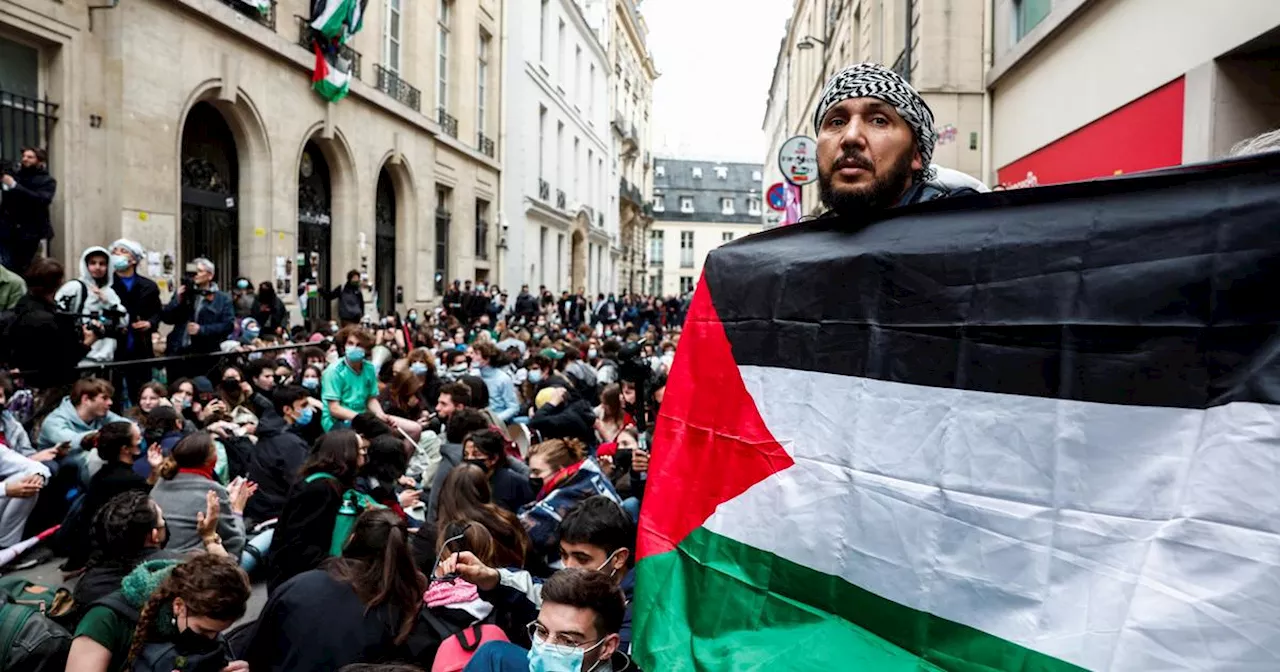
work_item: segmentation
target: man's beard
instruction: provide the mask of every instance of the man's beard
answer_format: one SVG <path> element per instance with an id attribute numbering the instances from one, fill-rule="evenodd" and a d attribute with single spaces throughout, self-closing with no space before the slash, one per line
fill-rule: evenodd
<path id="1" fill-rule="evenodd" d="M 821 200 L 830 210 L 842 215 L 860 214 L 885 209 L 894 205 L 908 187 L 912 176 L 912 167 L 913 155 L 905 152 L 900 160 L 893 165 L 882 175 L 876 174 L 871 185 L 851 192 L 847 190 L 837 192 L 831 182 L 839 164 L 848 157 L 843 155 L 834 162 L 828 171 L 819 170 L 819 187 Z M 859 157 L 864 165 L 871 165 L 869 160 Z"/>

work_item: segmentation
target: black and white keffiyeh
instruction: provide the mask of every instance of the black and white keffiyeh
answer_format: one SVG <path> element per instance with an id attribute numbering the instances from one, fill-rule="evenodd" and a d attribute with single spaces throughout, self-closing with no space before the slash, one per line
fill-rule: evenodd
<path id="1" fill-rule="evenodd" d="M 879 64 L 867 62 L 851 66 L 836 74 L 827 82 L 814 114 L 815 134 L 819 131 L 823 117 L 831 107 L 845 100 L 866 97 L 876 98 L 892 105 L 903 119 L 913 130 L 924 166 L 930 165 L 932 153 L 938 138 L 932 111 L 916 90 L 898 74 Z"/>

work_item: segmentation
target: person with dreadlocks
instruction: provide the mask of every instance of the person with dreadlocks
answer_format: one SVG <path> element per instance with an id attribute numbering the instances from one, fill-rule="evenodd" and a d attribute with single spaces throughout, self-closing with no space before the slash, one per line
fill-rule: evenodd
<path id="1" fill-rule="evenodd" d="M 76 630 L 66 668 L 67 672 L 113 672 L 119 670 L 183 670 L 187 672 L 248 672 L 249 666 L 242 661 L 235 661 L 221 634 L 245 614 L 251 590 L 247 575 L 228 557 L 205 553 L 180 564 L 171 560 L 149 560 L 139 566 L 124 579 L 120 590 L 102 599 L 88 611 Z"/>
<path id="2" fill-rule="evenodd" d="M 916 90 L 895 72 L 876 63 L 860 63 L 842 70 L 827 82 L 814 113 L 813 122 L 816 135 L 820 196 L 829 216 L 865 218 L 884 209 L 979 192 L 969 187 L 952 187 L 936 179 L 936 172 L 930 162 L 938 137 L 932 111 Z"/>

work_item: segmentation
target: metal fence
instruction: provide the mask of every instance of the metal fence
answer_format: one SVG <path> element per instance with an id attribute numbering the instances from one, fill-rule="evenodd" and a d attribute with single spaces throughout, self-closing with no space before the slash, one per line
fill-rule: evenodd
<path id="1" fill-rule="evenodd" d="M 445 107 L 441 107 L 437 109 L 438 115 L 438 122 L 444 132 L 457 139 L 458 133 L 458 122 L 456 118 L 447 113 Z"/>
<path id="2" fill-rule="evenodd" d="M 49 147 L 53 128 L 58 120 L 57 114 L 59 105 L 46 99 L 38 99 L 0 90 L 0 162 L 11 161 L 15 163 L 20 159 L 21 148 L 29 146 L 45 149 Z"/>
<path id="3" fill-rule="evenodd" d="M 421 92 L 401 78 L 398 74 L 380 65 L 375 64 L 374 69 L 376 76 L 376 87 L 399 102 L 416 111 L 420 111 Z"/>
<path id="4" fill-rule="evenodd" d="M 264 26 L 274 31 L 276 27 L 276 20 L 277 0 L 270 0 L 269 4 L 263 9 L 241 0 L 220 0 L 223 4 L 227 5 Z"/>

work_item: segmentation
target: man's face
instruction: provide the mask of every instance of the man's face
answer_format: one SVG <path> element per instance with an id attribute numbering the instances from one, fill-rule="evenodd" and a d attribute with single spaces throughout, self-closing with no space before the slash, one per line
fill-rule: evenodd
<path id="1" fill-rule="evenodd" d="M 122 247 L 116 247 L 111 250 L 111 254 L 120 256 L 130 260 L 130 266 L 136 266 L 133 260 L 132 252 Z"/>
<path id="2" fill-rule="evenodd" d="M 625 573 L 628 550 L 624 548 L 617 549 L 611 556 L 602 548 L 591 544 L 581 543 L 572 543 L 560 541 L 560 558 L 566 568 L 577 568 L 595 571 L 600 571 L 606 574 L 612 573 L 616 578 Z"/>
<path id="3" fill-rule="evenodd" d="M 100 418 L 105 416 L 111 407 L 112 403 L 111 396 L 104 394 L 99 394 L 91 397 L 87 395 L 83 397 L 85 406 L 89 409 L 91 417 L 96 418 Z"/>
<path id="4" fill-rule="evenodd" d="M 843 214 L 866 212 L 891 207 L 911 184 L 912 174 L 924 167 L 916 146 L 913 131 L 890 104 L 875 98 L 855 98 L 840 102 L 827 111 L 819 129 L 817 154 L 820 192 L 823 202 L 835 212 Z"/>
<path id="5" fill-rule="evenodd" d="M 360 339 L 353 335 L 354 336 L 349 336 L 345 342 L 345 351 L 350 351 L 362 347 L 361 344 Z"/>
<path id="6" fill-rule="evenodd" d="M 35 152 L 31 150 L 27 150 L 22 153 L 21 162 L 21 166 L 25 168 L 32 167 L 39 165 L 39 160 Z"/>
<path id="7" fill-rule="evenodd" d="M 616 633 L 606 635 L 597 631 L 595 624 L 596 615 L 593 610 L 574 607 L 553 602 L 544 601 L 538 614 L 535 633 L 537 638 L 555 646 L 578 648 L 585 650 L 581 669 L 590 670 L 601 661 L 609 659 L 617 648 L 619 639 Z"/>
<path id="8" fill-rule="evenodd" d="M 460 405 L 454 404 L 449 393 L 440 393 L 436 407 L 436 412 L 440 419 L 446 420 L 452 416 L 460 407 Z"/>
<path id="9" fill-rule="evenodd" d="M 273 370 L 269 369 L 263 369 L 253 381 L 256 386 L 262 390 L 269 391 L 273 389 L 275 385 L 275 374 Z"/>
<path id="10" fill-rule="evenodd" d="M 107 259 L 105 255 L 99 254 L 92 254 L 86 261 L 86 265 L 90 276 L 96 279 L 100 279 L 105 277 L 107 272 Z"/>
<path id="11" fill-rule="evenodd" d="M 212 281 L 214 275 L 204 267 L 202 266 L 195 271 L 194 278 L 197 285 L 204 285 Z"/>

